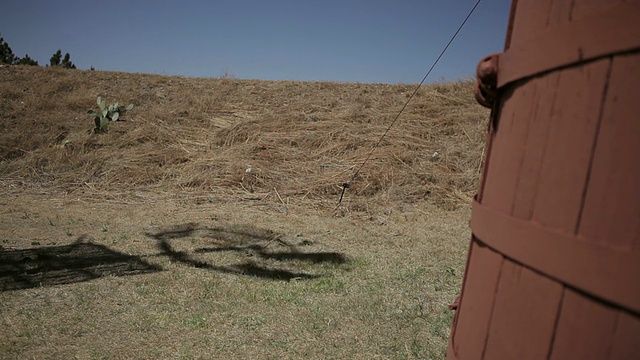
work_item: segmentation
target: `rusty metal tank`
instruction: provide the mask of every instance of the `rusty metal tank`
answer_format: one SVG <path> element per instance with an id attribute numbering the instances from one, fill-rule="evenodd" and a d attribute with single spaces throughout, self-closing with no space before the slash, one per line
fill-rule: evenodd
<path id="1" fill-rule="evenodd" d="M 510 359 L 640 359 L 640 1 L 606 0 L 513 0 L 504 53 L 484 58 L 478 69 L 477 97 L 482 104 L 492 107 L 481 185 L 474 201 L 471 219 L 472 236 L 461 294 L 456 303 L 447 359 Z"/>

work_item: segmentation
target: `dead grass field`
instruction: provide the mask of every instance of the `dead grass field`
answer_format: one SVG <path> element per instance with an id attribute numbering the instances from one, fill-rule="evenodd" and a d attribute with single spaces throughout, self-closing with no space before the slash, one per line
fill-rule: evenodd
<path id="1" fill-rule="evenodd" d="M 478 183 L 488 113 L 474 102 L 470 81 L 431 85 L 421 88 L 407 110 L 351 184 L 340 207 L 335 207 L 341 192 L 414 89 L 414 85 L 278 82 L 225 79 L 197 79 L 151 75 L 8 66 L 0 68 L 0 356 L 9 359 L 210 359 L 214 358 L 263 359 L 415 359 L 444 358 L 452 313 L 447 308 L 459 291 L 468 242 L 469 203 Z M 91 134 L 92 120 L 85 114 L 99 95 L 108 102 L 134 103 L 136 107 L 111 127 L 108 134 Z"/>

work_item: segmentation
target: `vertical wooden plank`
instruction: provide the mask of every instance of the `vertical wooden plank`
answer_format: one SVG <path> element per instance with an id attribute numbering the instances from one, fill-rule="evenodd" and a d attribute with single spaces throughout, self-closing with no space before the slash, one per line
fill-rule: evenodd
<path id="1" fill-rule="evenodd" d="M 640 318 L 625 312 L 620 312 L 616 328 L 613 337 L 609 359 L 612 360 L 635 360 L 640 359 Z"/>
<path id="2" fill-rule="evenodd" d="M 510 213 L 512 206 L 517 180 L 532 112 L 533 101 L 536 91 L 536 82 L 529 82 L 513 88 L 511 91 L 504 95 L 502 106 L 500 110 L 500 119 L 493 139 L 483 192 L 482 203 L 504 213 Z"/>
<path id="3" fill-rule="evenodd" d="M 637 225 L 640 223 L 640 168 L 638 160 L 640 153 L 640 104 L 637 87 L 640 82 L 640 54 L 615 57 L 612 66 L 608 93 L 606 97 L 601 124 L 594 156 L 590 179 L 587 190 L 578 233 L 584 238 L 610 247 L 628 251 L 632 250 L 639 242 L 640 233 Z"/>
<path id="4" fill-rule="evenodd" d="M 573 4 L 571 14 L 571 20 L 574 21 L 579 19 L 585 16 L 591 15 L 595 13 L 605 11 L 609 8 L 621 3 L 625 3 L 625 0 L 573 0 Z"/>
<path id="5" fill-rule="evenodd" d="M 488 170 L 490 162 L 490 156 L 492 151 L 493 143 L 495 135 L 493 124 L 499 113 L 499 111 L 492 111 L 491 113 L 490 120 L 485 142 L 485 151 L 484 155 L 482 172 L 479 187 L 477 194 L 477 202 L 483 203 L 484 191 L 486 183 Z"/>
<path id="6" fill-rule="evenodd" d="M 610 60 L 606 59 L 583 66 L 560 71 L 555 104 L 550 120 L 551 124 L 541 171 L 541 175 L 535 202 L 533 218 L 545 226 L 572 233 L 575 231 L 582 203 L 582 199 L 588 174 L 592 150 L 597 129 Z"/>
<path id="7" fill-rule="evenodd" d="M 506 259 L 503 265 L 490 326 L 484 359 L 516 359 L 521 360 L 546 359 L 553 335 L 556 316 L 562 298 L 563 288 L 560 284 Z"/>
<path id="8" fill-rule="evenodd" d="M 577 359 L 584 360 L 600 360 L 608 358 L 611 342 L 615 328 L 617 317 L 617 311 L 572 290 L 566 290 L 561 309 L 550 359 L 555 360 Z"/>
<path id="9" fill-rule="evenodd" d="M 515 23 L 514 23 L 517 6 L 518 0 L 512 0 L 511 3 L 508 22 L 506 32 L 504 49 L 505 51 L 509 49 L 511 44 L 511 39 L 513 30 Z"/>
<path id="10" fill-rule="evenodd" d="M 547 27 L 551 27 L 569 22 L 571 15 L 572 5 L 572 1 L 568 0 L 553 0 L 551 6 L 548 20 Z"/>
<path id="11" fill-rule="evenodd" d="M 554 106 L 554 102 L 556 95 L 555 89 L 558 84 L 559 74 L 555 72 L 544 76 L 537 81 L 539 91 L 536 92 L 533 102 L 532 118 L 528 133 L 523 157 L 519 173 L 516 192 L 512 210 L 513 216 L 523 219 L 531 219 L 533 215 L 534 202 L 540 179 L 540 172 L 549 131 L 551 115 Z"/>
<path id="12" fill-rule="evenodd" d="M 552 0 L 518 0 L 514 20 L 514 26 L 511 34 L 510 47 L 514 47 L 524 43 L 532 38 L 545 31 L 548 21 Z"/>
<path id="13" fill-rule="evenodd" d="M 471 247 L 471 254 L 466 271 L 466 277 L 463 287 L 463 295 L 461 300 L 455 332 L 452 336 L 454 340 L 454 353 L 461 359 L 481 359 L 484 347 L 493 305 L 494 297 L 503 260 L 501 255 L 473 240 Z"/>

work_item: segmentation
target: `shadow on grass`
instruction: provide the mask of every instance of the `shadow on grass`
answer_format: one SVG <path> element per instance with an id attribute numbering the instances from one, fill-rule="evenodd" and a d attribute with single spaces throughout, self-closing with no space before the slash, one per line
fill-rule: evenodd
<path id="1" fill-rule="evenodd" d="M 145 235 L 158 241 L 158 247 L 162 255 L 167 256 L 173 262 L 224 273 L 243 275 L 275 280 L 310 279 L 322 276 L 300 271 L 290 268 L 296 263 L 317 263 L 346 264 L 350 261 L 344 254 L 333 252 L 303 252 L 296 246 L 282 240 L 282 235 L 268 230 L 246 225 L 233 225 L 213 228 L 201 227 L 196 224 L 190 223 L 175 226 Z M 196 258 L 196 254 L 218 253 L 220 252 L 236 252 L 251 257 L 256 260 L 247 260 L 240 264 L 221 266 Z M 206 239 L 217 246 L 200 247 L 187 252 L 178 250 L 173 246 L 173 242 L 181 239 L 185 240 L 190 239 Z M 286 251 L 269 251 L 271 244 L 276 244 L 281 247 L 285 247 Z M 311 244 L 302 242 L 302 246 Z"/>
<path id="2" fill-rule="evenodd" d="M 125 254 L 115 251 L 103 245 L 83 241 L 84 237 L 80 237 L 76 243 L 69 245 L 43 247 L 15 250 L 0 249 L 0 291 L 16 290 L 81 282 L 107 276 L 125 276 L 152 273 L 162 271 L 161 267 L 147 263 L 139 257 Z"/>

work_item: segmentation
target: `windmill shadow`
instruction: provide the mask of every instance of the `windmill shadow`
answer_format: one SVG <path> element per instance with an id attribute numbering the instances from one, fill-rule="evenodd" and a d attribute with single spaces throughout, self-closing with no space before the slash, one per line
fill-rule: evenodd
<path id="1" fill-rule="evenodd" d="M 0 291 L 6 291 L 58 285 L 82 282 L 106 276 L 126 276 L 153 273 L 164 270 L 159 266 L 150 264 L 139 257 L 121 253 L 102 245 L 84 241 L 84 237 L 80 237 L 75 243 L 69 245 L 41 247 L 16 250 L 0 248 Z"/>
<path id="2" fill-rule="evenodd" d="M 349 259 L 344 254 L 333 252 L 306 252 L 301 250 L 299 245 L 294 245 L 284 240 L 282 235 L 267 229 L 263 229 L 248 225 L 231 225 L 216 227 L 205 227 L 192 223 L 188 223 L 170 227 L 145 234 L 150 238 L 156 240 L 158 249 L 173 262 L 204 269 L 230 274 L 241 275 L 274 280 L 310 279 L 323 276 L 307 271 L 300 270 L 309 266 L 299 266 L 303 263 L 315 265 L 325 263 L 338 265 L 349 264 Z M 243 256 L 244 261 L 239 264 L 227 265 L 215 264 L 215 261 L 202 259 L 202 255 L 217 253 L 236 253 Z M 191 241 L 205 245 L 187 250 L 178 250 L 177 246 L 181 241 Z M 313 243 L 303 241 L 301 246 L 307 246 Z M 271 251 L 276 247 L 286 250 Z"/>

